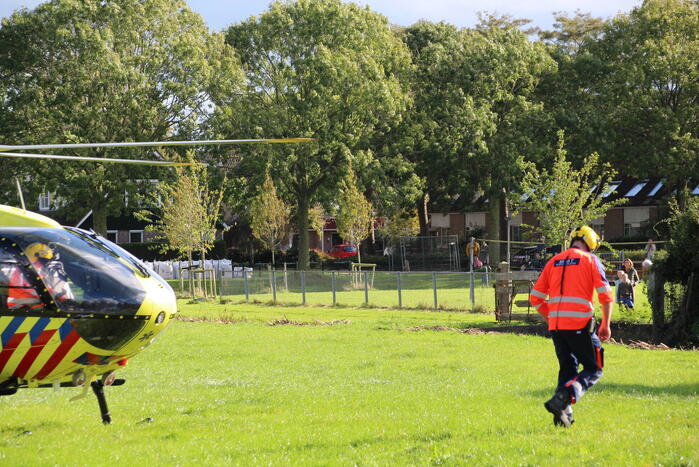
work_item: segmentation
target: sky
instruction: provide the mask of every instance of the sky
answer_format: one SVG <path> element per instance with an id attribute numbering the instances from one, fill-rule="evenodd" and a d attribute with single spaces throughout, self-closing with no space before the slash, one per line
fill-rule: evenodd
<path id="1" fill-rule="evenodd" d="M 511 15 L 516 18 L 527 18 L 533 20 L 533 24 L 544 29 L 551 29 L 554 20 L 552 13 L 558 11 L 573 13 L 577 10 L 606 18 L 621 12 L 628 12 L 634 7 L 640 5 L 641 0 L 491 0 L 487 1 L 465 0 L 357 0 L 354 2 L 369 5 L 372 10 L 382 13 L 394 24 L 408 26 L 422 19 L 436 22 L 443 21 L 462 27 L 472 27 L 477 21 L 477 12 L 484 11 Z M 187 0 L 190 8 L 202 15 L 211 29 L 218 31 L 232 24 L 261 13 L 267 9 L 271 0 Z M 43 2 L 39 0 L 0 0 L 0 17 L 8 16 L 17 9 L 23 7 L 30 9 Z"/>

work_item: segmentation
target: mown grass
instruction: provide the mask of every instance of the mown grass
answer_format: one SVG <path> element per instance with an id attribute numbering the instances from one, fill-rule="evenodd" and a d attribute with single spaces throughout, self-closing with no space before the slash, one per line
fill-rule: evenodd
<path id="1" fill-rule="evenodd" d="M 102 465 L 114 464 L 217 465 L 465 465 L 557 464 L 596 465 L 695 465 L 699 460 L 699 352 L 638 350 L 615 345 L 607 345 L 605 377 L 576 407 L 576 423 L 568 430 L 554 428 L 541 403 L 550 396 L 556 373 L 552 344 L 545 338 L 504 334 L 469 335 L 452 331 L 407 331 L 417 325 L 459 327 L 492 324 L 492 316 L 467 313 L 428 312 L 412 310 L 282 307 L 180 303 L 183 317 L 229 320 L 231 324 L 208 322 L 175 322 L 154 345 L 131 362 L 121 374 L 129 380 L 125 386 L 106 389 L 115 424 L 102 427 L 94 397 L 68 402 L 78 390 L 27 390 L 0 400 L 0 463 L 7 465 Z M 270 326 L 266 323 L 281 318 L 299 322 L 349 320 L 349 324 L 326 326 Z"/>
<path id="2" fill-rule="evenodd" d="M 493 312 L 495 308 L 495 295 L 492 281 L 485 281 L 485 274 L 474 274 L 474 299 L 471 303 L 469 274 L 462 273 L 402 273 L 400 278 L 401 294 L 399 299 L 397 273 L 381 272 L 367 274 L 368 289 L 365 294 L 364 278 L 361 274 L 335 273 L 335 305 L 353 307 L 398 308 L 400 303 L 402 308 L 468 311 L 476 309 Z M 272 280 L 268 271 L 257 271 L 246 281 L 241 278 L 230 278 L 219 280 L 219 292 L 225 300 L 234 303 L 246 303 L 245 290 L 247 286 L 248 302 L 259 303 L 271 303 L 276 298 L 278 304 L 329 306 L 333 304 L 332 273 L 311 271 L 304 273 L 304 280 L 302 285 L 300 272 L 295 271 L 287 272 L 277 271 L 274 282 L 276 295 L 272 290 Z M 634 310 L 620 310 L 616 315 L 617 320 L 634 323 L 651 323 L 652 311 L 647 299 L 645 283 L 636 286 L 636 301 Z M 527 304 L 527 294 L 518 294 L 512 309 L 513 313 L 529 313 L 535 316 L 535 310 Z M 177 291 L 181 288 L 179 281 L 169 281 Z M 435 307 L 435 283 L 437 287 Z"/>

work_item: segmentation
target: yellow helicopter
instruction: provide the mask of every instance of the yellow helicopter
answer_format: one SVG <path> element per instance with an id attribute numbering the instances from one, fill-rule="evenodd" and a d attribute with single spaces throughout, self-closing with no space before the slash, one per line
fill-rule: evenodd
<path id="1" fill-rule="evenodd" d="M 116 378 L 116 370 L 123 366 L 134 356 L 151 344 L 177 313 L 175 294 L 170 285 L 130 253 L 94 232 L 61 225 L 48 217 L 15 207 L 0 205 L 0 395 L 13 395 L 19 388 L 84 387 L 82 395 L 91 387 L 97 398 L 103 423 L 110 424 L 111 420 L 104 393 L 104 386 L 124 384 L 125 380 Z M 0 156 L 79 160 L 99 162 L 170 166 L 183 164 L 173 162 L 20 153 L 21 150 L 110 147 L 198 145 L 252 143 L 294 143 L 310 141 L 310 138 L 225 140 L 4 146 L 0 145 Z"/>

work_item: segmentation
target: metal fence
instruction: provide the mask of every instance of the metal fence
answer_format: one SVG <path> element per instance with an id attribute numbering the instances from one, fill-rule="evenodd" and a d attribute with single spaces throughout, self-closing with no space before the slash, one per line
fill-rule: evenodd
<path id="1" fill-rule="evenodd" d="M 218 278 L 217 289 L 221 298 L 238 302 L 249 301 L 286 303 L 304 305 L 333 305 L 448 309 L 467 310 L 479 309 L 491 311 L 495 310 L 495 299 L 493 274 L 486 272 L 462 273 L 434 272 L 394 272 L 304 271 L 259 271 L 255 270 L 233 277 Z M 174 288 L 181 293 L 188 292 L 180 289 L 180 281 L 170 281 Z M 535 312 L 527 307 L 514 307 L 516 312 Z"/>

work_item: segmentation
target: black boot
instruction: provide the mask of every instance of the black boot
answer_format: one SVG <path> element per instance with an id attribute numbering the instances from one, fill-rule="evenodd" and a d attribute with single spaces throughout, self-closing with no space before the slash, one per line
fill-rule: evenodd
<path id="1" fill-rule="evenodd" d="M 570 422 L 571 426 L 575 421 L 573 417 L 572 407 L 569 405 L 566 409 L 566 413 Z M 557 415 L 553 415 L 553 422 L 555 426 L 564 426 L 563 424 Z"/>
<path id="2" fill-rule="evenodd" d="M 571 418 L 567 412 L 567 408 L 570 404 L 570 394 L 565 390 L 557 390 L 553 397 L 544 403 L 545 408 L 554 415 L 554 425 L 568 427 L 572 424 Z"/>

